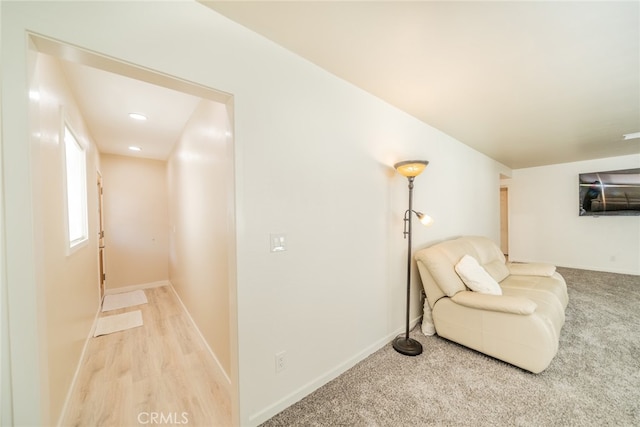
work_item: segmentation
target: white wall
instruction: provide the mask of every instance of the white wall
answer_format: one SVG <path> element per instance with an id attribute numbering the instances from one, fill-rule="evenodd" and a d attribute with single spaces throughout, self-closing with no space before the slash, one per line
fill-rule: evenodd
<path id="1" fill-rule="evenodd" d="M 43 424 L 54 424 L 58 420 L 74 374 L 80 361 L 81 354 L 99 306 L 98 285 L 99 281 L 98 260 L 97 190 L 96 183 L 99 164 L 97 151 L 80 111 L 57 61 L 48 55 L 38 54 L 30 91 L 39 93 L 39 99 L 33 101 L 30 124 L 32 164 L 32 189 L 35 223 L 35 254 L 39 263 L 36 276 L 40 293 L 38 310 L 42 327 L 40 353 L 44 378 L 43 387 Z M 67 249 L 65 181 L 63 122 L 70 127 L 80 144 L 85 147 L 87 160 L 86 166 L 88 219 L 88 243 L 69 253 Z"/>
<path id="2" fill-rule="evenodd" d="M 101 158 L 101 171 L 103 179 L 103 208 L 105 235 L 105 255 L 106 289 L 111 290 L 127 286 L 151 284 L 157 282 L 166 282 L 169 278 L 169 208 L 166 172 L 167 162 L 164 161 L 103 154 Z"/>
<path id="3" fill-rule="evenodd" d="M 509 188 L 510 258 L 514 261 L 530 261 L 547 262 L 566 267 L 640 275 L 640 216 L 611 216 L 591 217 L 578 215 L 579 198 L 578 173 L 635 168 L 640 167 L 640 154 L 626 156 L 514 170 L 511 179 L 504 181 Z"/>
<path id="4" fill-rule="evenodd" d="M 6 237 L 9 250 L 20 247 L 18 231 L 28 235 L 32 231 L 31 206 L 20 198 L 19 191 L 30 191 L 22 170 L 30 168 L 23 128 L 27 118 L 25 91 L 10 88 L 24 88 L 24 33 L 26 29 L 104 54 L 230 93 L 234 95 L 237 268 L 231 273 L 236 279 L 237 307 L 230 306 L 231 330 L 237 321 L 238 346 L 231 345 L 231 360 L 237 359 L 240 371 L 231 374 L 240 405 L 236 415 L 242 425 L 257 425 L 387 343 L 403 329 L 406 249 L 402 234 L 402 216 L 407 203 L 407 181 L 390 168 L 395 161 L 416 158 L 431 161 L 425 173 L 416 179 L 415 208 L 431 212 L 437 223 L 429 229 L 416 230 L 415 247 L 462 234 L 481 234 L 499 240 L 499 175 L 505 168 L 462 144 L 202 6 L 191 2 L 134 3 L 130 2 L 99 3 L 89 2 L 2 3 L 2 48 L 10 67 L 3 77 L 5 167 L 11 191 L 5 195 L 10 206 L 6 220 L 15 233 Z M 13 317 L 25 320 L 25 332 L 34 335 L 38 332 L 33 323 L 37 294 L 29 273 L 38 265 L 26 246 L 20 259 L 12 258 L 19 270 L 9 276 L 9 287 L 24 286 L 18 297 L 27 309 Z M 269 251 L 269 233 L 286 233 L 289 250 L 275 254 Z M 275 374 L 274 354 L 286 350 L 289 365 L 283 373 Z M 27 361 L 15 367 L 30 387 L 39 379 L 25 371 L 31 366 Z M 413 292 L 412 319 L 419 316 L 418 292 Z M 16 392 L 16 406 L 26 404 L 26 395 Z M 19 420 L 33 420 L 35 415 L 19 413 Z"/>
<path id="5" fill-rule="evenodd" d="M 233 225 L 233 148 L 228 114 L 224 104 L 203 100 L 195 110 L 168 161 L 167 173 L 171 227 L 171 248 L 169 260 L 170 281 L 194 320 L 227 378 L 231 377 L 231 363 L 229 275 L 230 248 L 234 248 L 235 232 Z"/>

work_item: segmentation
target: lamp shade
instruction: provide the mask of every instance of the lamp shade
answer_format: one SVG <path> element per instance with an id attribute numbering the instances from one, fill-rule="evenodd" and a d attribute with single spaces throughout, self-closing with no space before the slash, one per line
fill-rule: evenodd
<path id="1" fill-rule="evenodd" d="M 433 218 L 428 215 L 421 212 L 416 212 L 415 211 L 416 215 L 421 223 L 426 226 L 429 226 L 433 224 Z"/>
<path id="2" fill-rule="evenodd" d="M 415 177 L 421 174 L 428 164 L 430 162 L 423 160 L 409 160 L 407 161 L 402 161 L 395 164 L 394 167 L 400 174 L 406 177 Z"/>

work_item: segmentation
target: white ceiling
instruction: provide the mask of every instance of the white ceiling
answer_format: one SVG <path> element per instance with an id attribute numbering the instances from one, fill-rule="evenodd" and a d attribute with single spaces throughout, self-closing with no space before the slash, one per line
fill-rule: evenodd
<path id="1" fill-rule="evenodd" d="M 336 75 L 373 94 L 510 167 L 517 168 L 640 153 L 640 139 L 622 142 L 622 134 L 640 132 L 640 2 L 583 1 L 557 2 L 485 1 L 338 2 L 202 1 L 205 5 L 294 52 Z"/>
<path id="2" fill-rule="evenodd" d="M 101 153 L 114 154 L 161 160 L 166 160 L 174 146 L 178 141 L 187 122 L 202 98 L 118 74 L 60 59 L 60 64 L 97 146 Z M 147 121 L 139 121 L 131 119 L 128 114 L 133 112 L 145 114 Z M 140 152 L 129 151 L 128 146 L 137 146 L 141 148 Z"/>

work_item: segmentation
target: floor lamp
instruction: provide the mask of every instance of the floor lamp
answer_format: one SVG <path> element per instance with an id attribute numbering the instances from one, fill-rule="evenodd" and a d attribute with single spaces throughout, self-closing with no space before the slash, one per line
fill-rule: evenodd
<path id="1" fill-rule="evenodd" d="M 422 347 L 419 342 L 409 337 L 410 305 L 410 298 L 412 255 L 412 216 L 414 212 L 419 220 L 425 225 L 430 225 L 432 221 L 431 217 L 420 212 L 414 211 L 412 207 L 412 202 L 413 184 L 415 177 L 422 173 L 428 164 L 428 161 L 420 160 L 411 160 L 409 161 L 403 161 L 395 164 L 394 167 L 400 174 L 408 178 L 409 196 L 409 208 L 405 211 L 404 218 L 404 238 L 408 240 L 407 271 L 406 310 L 405 335 L 397 336 L 393 342 L 393 346 L 395 350 L 404 355 L 415 356 L 422 353 Z"/>

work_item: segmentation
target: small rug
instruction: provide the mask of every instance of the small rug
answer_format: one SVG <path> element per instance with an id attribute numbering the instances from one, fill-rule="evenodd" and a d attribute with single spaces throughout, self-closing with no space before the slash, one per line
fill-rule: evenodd
<path id="1" fill-rule="evenodd" d="M 105 295 L 101 311 L 104 312 L 124 308 L 143 304 L 147 303 L 147 299 L 143 289 L 129 292 L 115 294 Z"/>
<path id="2" fill-rule="evenodd" d="M 137 310 L 126 313 L 99 318 L 96 327 L 94 334 L 95 337 L 138 327 L 143 325 L 142 315 L 140 310 Z"/>

